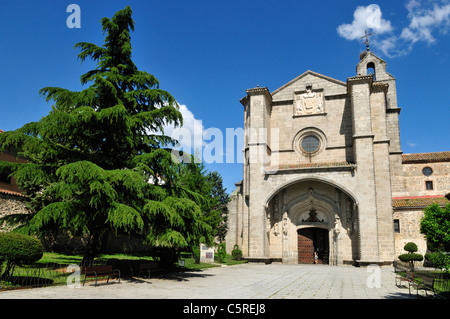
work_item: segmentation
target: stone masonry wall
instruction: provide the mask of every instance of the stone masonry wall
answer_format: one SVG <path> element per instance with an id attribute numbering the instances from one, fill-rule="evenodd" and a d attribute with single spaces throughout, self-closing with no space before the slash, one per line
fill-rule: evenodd
<path id="1" fill-rule="evenodd" d="M 423 213 L 421 209 L 410 209 L 406 210 L 398 210 L 394 211 L 394 220 L 398 219 L 400 224 L 399 227 L 399 232 L 394 232 L 395 244 L 395 256 L 396 258 L 401 254 L 407 253 L 403 248 L 406 243 L 410 242 L 414 242 L 418 247 L 418 253 L 424 255 L 426 252 L 426 241 L 424 235 L 420 233 L 420 221 L 423 216 Z"/>
<path id="2" fill-rule="evenodd" d="M 23 214 L 27 213 L 27 211 L 24 200 L 23 198 L 16 196 L 5 194 L 0 193 L 0 217 L 3 217 L 7 215 L 16 214 Z M 0 225 L 0 231 L 7 231 L 10 229 L 5 226 L 7 225 Z"/>

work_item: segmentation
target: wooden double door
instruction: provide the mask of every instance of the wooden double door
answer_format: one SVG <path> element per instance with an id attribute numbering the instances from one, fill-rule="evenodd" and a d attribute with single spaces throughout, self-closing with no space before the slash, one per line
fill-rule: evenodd
<path id="1" fill-rule="evenodd" d="M 329 245 L 328 230 L 320 228 L 303 228 L 298 230 L 298 264 L 314 264 L 315 259 L 314 252 L 317 252 L 318 257 L 317 262 L 319 264 L 329 264 Z"/>

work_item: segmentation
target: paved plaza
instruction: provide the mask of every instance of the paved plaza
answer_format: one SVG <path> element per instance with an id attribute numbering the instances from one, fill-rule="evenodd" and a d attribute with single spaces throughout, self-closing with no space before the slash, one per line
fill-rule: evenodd
<path id="1" fill-rule="evenodd" d="M 400 288 L 395 285 L 395 275 L 392 267 L 380 267 L 382 268 L 320 265 L 244 264 L 232 266 L 212 268 L 201 271 L 175 273 L 167 275 L 163 278 L 140 279 L 140 278 L 116 280 L 112 280 L 107 284 L 101 281 L 96 288 L 92 282 L 78 288 L 63 286 L 16 290 L 0 292 L 0 299 L 123 299 L 401 299 L 416 298 L 415 292 L 410 296 L 407 288 Z"/>

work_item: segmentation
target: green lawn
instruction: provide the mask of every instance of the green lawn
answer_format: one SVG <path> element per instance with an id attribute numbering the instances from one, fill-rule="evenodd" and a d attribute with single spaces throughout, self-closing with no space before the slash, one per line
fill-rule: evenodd
<path id="1" fill-rule="evenodd" d="M 8 281 L 1 281 L 0 288 L 14 288 L 22 286 L 36 286 L 61 285 L 67 283 L 67 279 L 72 273 L 68 267 L 71 265 L 79 265 L 83 259 L 82 255 L 69 255 L 57 253 L 50 253 L 46 252 L 40 260 L 33 265 L 17 267 L 15 268 L 12 280 Z M 95 259 L 100 264 L 106 264 L 111 265 L 116 269 L 120 269 L 122 277 L 134 276 L 138 275 L 140 264 L 155 260 L 154 257 L 136 254 L 104 254 Z M 171 271 L 192 271 L 224 265 L 232 265 L 245 262 L 243 261 L 235 261 L 229 255 L 224 263 L 196 263 L 189 253 L 182 253 L 181 258 L 184 262 L 184 267 L 176 265 L 171 269 L 163 269 L 162 272 Z"/>

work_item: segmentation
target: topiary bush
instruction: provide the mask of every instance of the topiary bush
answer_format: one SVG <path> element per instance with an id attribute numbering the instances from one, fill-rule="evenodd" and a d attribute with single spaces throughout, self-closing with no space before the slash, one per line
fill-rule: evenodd
<path id="1" fill-rule="evenodd" d="M 404 249 L 405 250 L 409 252 L 410 253 L 414 253 L 418 251 L 418 248 L 416 244 L 412 242 L 409 242 L 405 244 Z"/>
<path id="2" fill-rule="evenodd" d="M 238 244 L 234 245 L 232 252 L 232 258 L 235 260 L 241 260 L 242 258 L 242 250 L 240 250 L 238 245 L 236 245 Z"/>
<path id="3" fill-rule="evenodd" d="M 414 270 L 414 263 L 417 261 L 422 261 L 423 259 L 423 255 L 414 253 L 418 250 L 418 249 L 416 244 L 412 242 L 408 242 L 404 247 L 404 251 L 405 250 L 409 252 L 406 254 L 399 255 L 398 258 L 403 262 L 409 263 L 411 270 Z"/>
<path id="4" fill-rule="evenodd" d="M 226 260 L 227 253 L 226 252 L 226 245 L 223 241 L 223 243 L 220 243 L 217 250 L 217 254 L 218 256 L 219 262 L 225 262 Z"/>
<path id="5" fill-rule="evenodd" d="M 6 261 L 6 266 L 4 271 L 1 275 L 2 278 L 7 278 L 11 276 L 15 266 L 32 264 L 42 258 L 44 250 L 42 243 L 37 239 L 33 237 L 21 234 L 13 233 L 0 233 L 0 260 Z"/>

